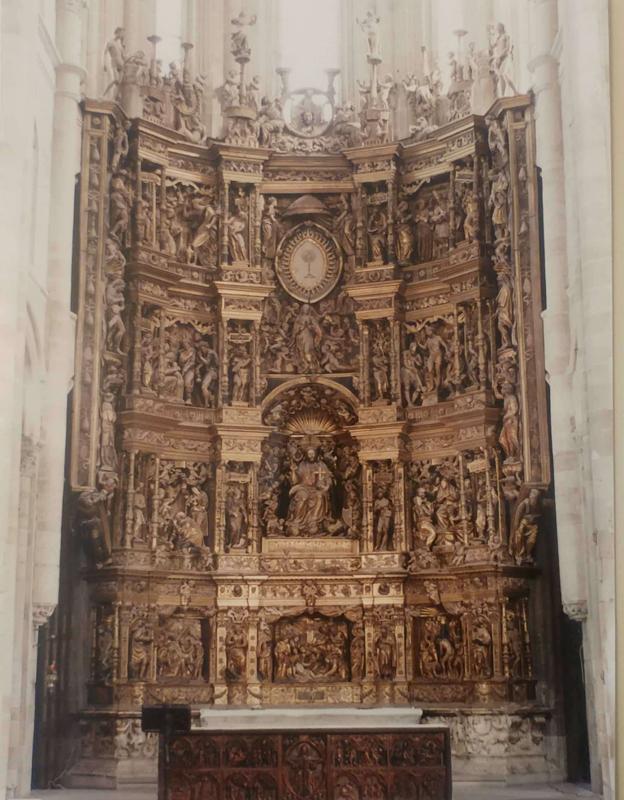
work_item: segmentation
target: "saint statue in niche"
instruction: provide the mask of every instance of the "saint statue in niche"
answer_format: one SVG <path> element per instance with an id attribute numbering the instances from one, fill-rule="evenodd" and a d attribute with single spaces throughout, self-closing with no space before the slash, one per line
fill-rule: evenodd
<path id="1" fill-rule="evenodd" d="M 334 483 L 334 479 L 329 468 L 319 456 L 315 448 L 309 447 L 306 451 L 303 459 L 292 468 L 291 477 L 292 486 L 289 493 L 289 505 L 285 528 L 287 535 L 297 537 L 308 537 L 335 533 L 343 526 L 340 522 L 332 519 L 331 512 L 330 492 Z"/>

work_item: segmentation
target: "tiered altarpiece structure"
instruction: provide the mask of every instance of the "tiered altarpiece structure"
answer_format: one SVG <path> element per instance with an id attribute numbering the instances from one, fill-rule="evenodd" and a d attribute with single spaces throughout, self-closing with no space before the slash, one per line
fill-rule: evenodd
<path id="1" fill-rule="evenodd" d="M 88 627 L 88 650 L 77 660 L 76 748 L 69 775 L 107 785 L 154 776 L 155 742 L 139 730 L 142 703 L 251 706 L 344 705 L 419 705 L 428 719 L 451 724 L 455 756 L 503 757 L 508 769 L 543 769 L 546 710 L 538 703 L 532 647 L 544 641 L 534 561 L 542 505 L 550 480 L 542 334 L 538 191 L 531 98 L 499 98 L 487 116 L 465 116 L 436 129 L 426 140 L 389 141 L 382 110 L 368 109 L 367 136 L 301 115 L 297 124 L 253 127 L 254 110 L 233 106 L 224 140 L 193 141 L 152 111 L 159 104 L 147 93 L 142 118 L 128 120 L 114 101 L 86 101 L 79 197 L 78 339 L 70 470 L 75 502 L 74 530 L 85 551 L 81 572 L 86 591 L 76 591 L 74 625 Z"/>

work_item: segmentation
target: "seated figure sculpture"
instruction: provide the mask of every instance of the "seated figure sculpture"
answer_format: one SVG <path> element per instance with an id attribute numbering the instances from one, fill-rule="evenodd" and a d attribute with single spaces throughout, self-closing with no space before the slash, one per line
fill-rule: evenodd
<path id="1" fill-rule="evenodd" d="M 288 536 L 299 537 L 309 537 L 335 534 L 343 527 L 341 522 L 334 519 L 331 514 L 330 492 L 334 482 L 331 472 L 314 447 L 309 447 L 306 451 L 303 459 L 292 468 L 289 508 L 284 530 Z"/>

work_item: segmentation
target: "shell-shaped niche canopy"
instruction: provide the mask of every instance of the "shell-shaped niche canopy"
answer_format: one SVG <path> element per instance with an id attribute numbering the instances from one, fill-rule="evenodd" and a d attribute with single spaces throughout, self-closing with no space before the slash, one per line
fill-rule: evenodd
<path id="1" fill-rule="evenodd" d="M 307 382 L 280 388 L 266 398 L 263 414 L 265 424 L 290 434 L 319 435 L 334 433 L 353 425 L 357 422 L 356 399 L 346 388 L 329 382 L 313 383 Z"/>

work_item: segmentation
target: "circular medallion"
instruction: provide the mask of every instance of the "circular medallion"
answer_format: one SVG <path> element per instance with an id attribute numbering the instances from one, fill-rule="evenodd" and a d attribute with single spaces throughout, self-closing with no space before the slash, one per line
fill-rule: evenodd
<path id="1" fill-rule="evenodd" d="M 338 245 L 333 236 L 322 227 L 314 223 L 304 222 L 292 229 L 280 242 L 276 259 L 276 272 L 279 280 L 285 290 L 293 297 L 303 302 L 312 303 L 319 301 L 329 294 L 336 285 L 339 279 L 342 265 L 342 259 Z"/>

